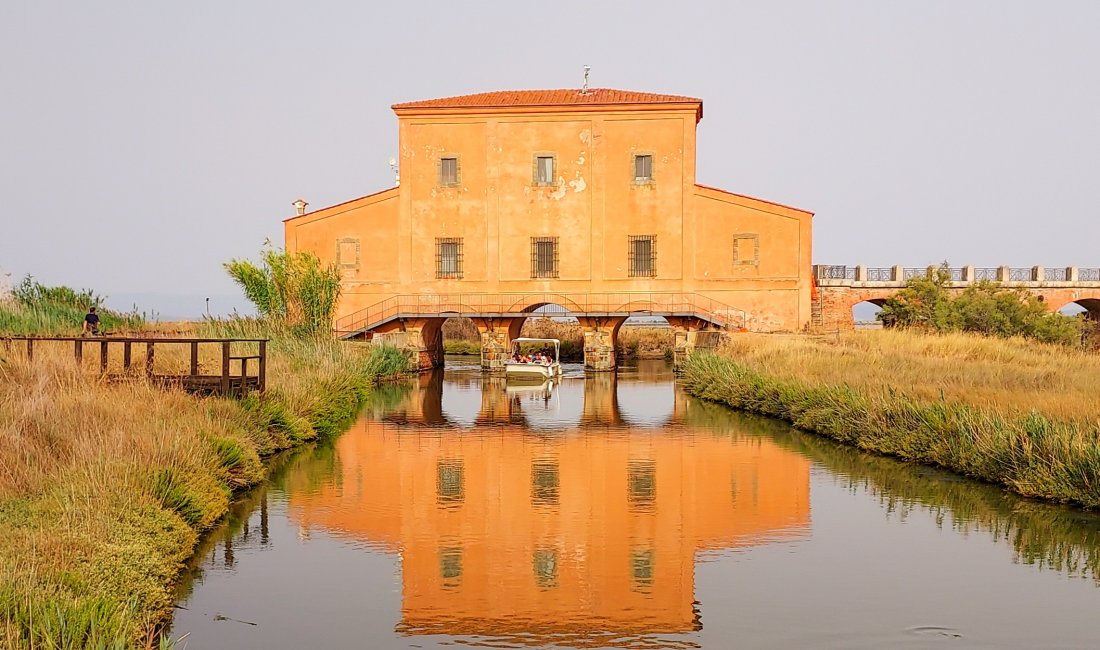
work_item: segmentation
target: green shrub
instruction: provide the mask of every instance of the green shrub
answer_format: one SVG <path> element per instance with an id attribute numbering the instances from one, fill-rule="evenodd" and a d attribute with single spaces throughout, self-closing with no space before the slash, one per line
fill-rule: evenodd
<path id="1" fill-rule="evenodd" d="M 926 275 L 910 279 L 904 289 L 885 301 L 877 318 L 887 326 L 908 327 L 937 332 L 966 332 L 999 337 L 1019 336 L 1043 342 L 1067 345 L 1081 345 L 1083 319 L 1050 312 L 1040 300 L 1023 289 L 1006 287 L 995 282 L 983 281 L 972 284 L 956 295 L 950 294 L 951 278 L 946 262 Z"/>
<path id="2" fill-rule="evenodd" d="M 295 253 L 273 249 L 262 252 L 260 266 L 248 260 L 233 259 L 223 266 L 244 292 L 246 297 L 256 308 L 262 318 L 282 325 L 295 335 L 304 336 L 321 334 L 331 329 L 336 305 L 341 291 L 339 271 L 334 263 L 323 264 L 315 254 L 306 251 Z"/>

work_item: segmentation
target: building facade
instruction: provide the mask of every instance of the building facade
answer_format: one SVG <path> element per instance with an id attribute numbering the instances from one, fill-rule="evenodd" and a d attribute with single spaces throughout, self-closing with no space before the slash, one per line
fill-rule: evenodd
<path id="1" fill-rule="evenodd" d="M 601 89 L 494 92 L 393 105 L 399 128 L 400 186 L 288 219 L 284 224 L 287 251 L 309 250 L 340 267 L 344 283 L 338 318 L 348 318 L 396 296 L 651 293 L 703 296 L 743 315 L 736 326 L 757 331 L 801 330 L 809 323 L 811 306 L 811 212 L 696 184 L 696 127 L 702 116 L 702 100 L 689 97 Z"/>

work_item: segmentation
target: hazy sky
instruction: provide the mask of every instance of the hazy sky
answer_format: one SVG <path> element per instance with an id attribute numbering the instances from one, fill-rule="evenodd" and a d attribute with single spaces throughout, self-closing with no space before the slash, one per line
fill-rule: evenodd
<path id="1" fill-rule="evenodd" d="M 704 99 L 704 118 L 699 127 L 698 182 L 813 210 L 815 263 L 919 266 L 946 259 L 956 264 L 997 265 L 1100 266 L 1100 179 L 1100 2 L 984 0 L 745 2 L 185 2 L 8 2 L 0 5 L 0 201 L 0 271 L 84 287 L 181 315 L 196 315 L 209 295 L 217 311 L 240 302 L 219 264 L 235 256 L 255 256 L 266 237 L 282 245 L 281 220 L 293 214 L 292 199 L 302 196 L 316 209 L 391 186 L 388 160 L 397 154 L 395 102 L 501 89 L 579 87 L 582 64 L 592 65 L 592 86 L 692 95 Z"/>

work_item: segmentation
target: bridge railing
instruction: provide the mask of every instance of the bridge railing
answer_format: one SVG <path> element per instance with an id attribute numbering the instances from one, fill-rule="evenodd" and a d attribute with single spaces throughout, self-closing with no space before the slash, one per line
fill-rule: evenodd
<path id="1" fill-rule="evenodd" d="M 504 316 L 531 315 L 537 308 L 548 305 L 558 305 L 563 309 L 552 311 L 558 315 L 580 316 L 605 314 L 610 315 L 642 314 L 651 312 L 699 316 L 714 323 L 742 329 L 746 322 L 746 312 L 710 298 L 692 293 L 656 292 L 563 293 L 553 292 L 518 292 L 514 293 L 426 294 L 407 294 L 394 296 L 337 320 L 336 329 L 339 334 L 361 331 L 399 316 L 437 316 L 441 315 Z"/>
<path id="2" fill-rule="evenodd" d="M 1030 267 L 982 267 L 965 266 L 944 268 L 950 281 L 956 283 L 968 283 L 984 281 L 1015 283 L 1059 282 L 1064 283 L 1087 282 L 1100 282 L 1100 268 L 1034 266 Z M 903 283 L 915 278 L 925 277 L 936 271 L 938 267 L 905 267 L 871 268 L 864 266 L 814 265 L 813 271 L 816 281 L 826 281 L 888 283 Z"/>

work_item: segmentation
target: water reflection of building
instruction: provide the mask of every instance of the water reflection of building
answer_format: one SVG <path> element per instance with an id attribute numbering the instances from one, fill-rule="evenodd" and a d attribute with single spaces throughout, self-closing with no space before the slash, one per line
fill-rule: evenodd
<path id="1" fill-rule="evenodd" d="M 694 563 L 698 552 L 752 545 L 800 534 L 809 524 L 809 461 L 767 441 L 725 435 L 672 422 L 656 431 L 606 427 L 537 435 L 510 416 L 472 430 L 443 426 L 409 426 L 412 411 L 404 410 L 405 425 L 365 419 L 337 442 L 339 462 L 333 483 L 314 490 L 292 491 L 292 513 L 304 527 L 318 527 L 402 553 L 403 589 L 401 632 L 464 635 L 524 635 L 530 644 L 551 633 L 557 643 L 579 630 L 627 635 L 688 632 L 701 624 L 694 603 Z M 441 397 L 431 383 L 410 395 L 411 403 L 434 404 Z M 427 420 L 439 422 L 440 406 L 420 410 Z"/>

